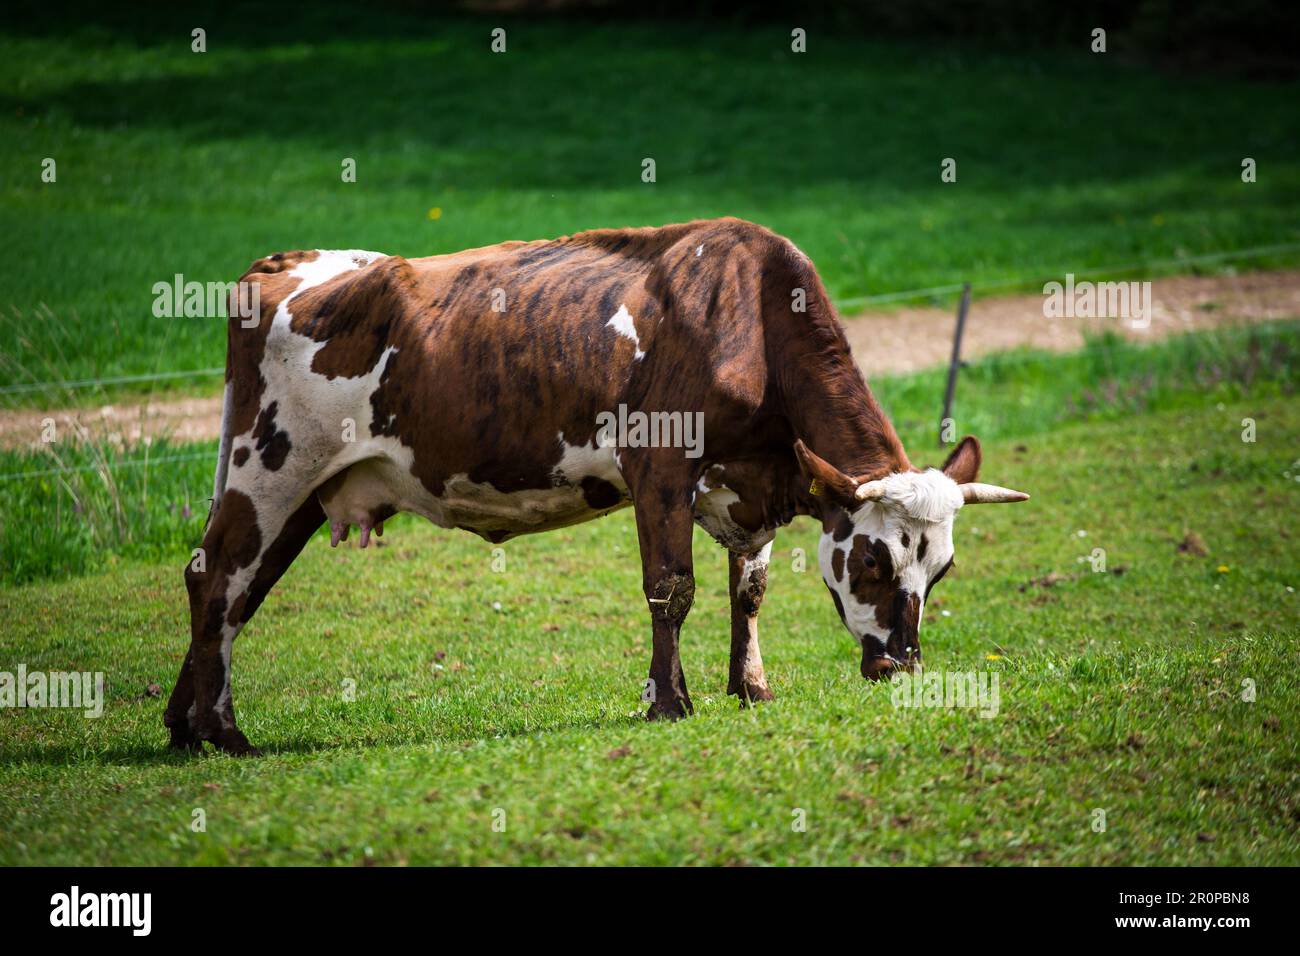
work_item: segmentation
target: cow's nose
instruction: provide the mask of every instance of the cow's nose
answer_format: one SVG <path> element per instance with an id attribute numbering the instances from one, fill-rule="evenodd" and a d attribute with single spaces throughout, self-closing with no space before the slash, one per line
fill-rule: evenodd
<path id="1" fill-rule="evenodd" d="M 869 656 L 864 655 L 861 665 L 861 672 L 863 677 L 868 680 L 878 681 L 890 678 L 896 669 L 900 667 L 899 662 L 887 655 Z"/>
<path id="2" fill-rule="evenodd" d="M 861 673 L 865 679 L 878 681 L 891 678 L 900 672 L 914 672 L 922 665 L 919 647 L 910 647 L 896 652 L 891 649 L 879 654 L 864 652 L 861 664 Z"/>

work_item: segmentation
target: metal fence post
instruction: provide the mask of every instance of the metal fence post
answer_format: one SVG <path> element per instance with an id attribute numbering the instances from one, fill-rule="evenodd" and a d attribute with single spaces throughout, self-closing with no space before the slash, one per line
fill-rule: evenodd
<path id="1" fill-rule="evenodd" d="M 944 437 L 945 423 L 949 420 L 958 371 L 961 361 L 960 357 L 961 343 L 971 295 L 971 284 L 967 282 L 962 285 L 962 293 L 957 314 L 953 345 L 948 374 L 942 414 L 939 429 L 939 443 L 941 447 L 946 444 Z"/>

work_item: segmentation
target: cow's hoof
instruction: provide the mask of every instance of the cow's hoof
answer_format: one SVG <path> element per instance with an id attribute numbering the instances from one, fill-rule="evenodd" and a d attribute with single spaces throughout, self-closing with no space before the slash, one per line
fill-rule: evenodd
<path id="1" fill-rule="evenodd" d="M 774 696 L 766 684 L 747 684 L 741 689 L 729 689 L 728 693 L 738 697 L 741 709 L 753 703 L 773 701 Z"/>
<path id="2" fill-rule="evenodd" d="M 252 745 L 238 728 L 224 728 L 211 737 L 210 741 L 216 749 L 232 756 L 245 757 L 261 757 L 261 752 Z"/>
<path id="3" fill-rule="evenodd" d="M 170 726 L 170 747 L 177 750 L 194 751 L 201 749 L 202 742 L 186 722 Z"/>
<path id="4" fill-rule="evenodd" d="M 674 698 L 667 700 L 657 700 L 652 703 L 646 714 L 646 720 L 677 720 L 693 714 L 693 706 L 688 698 Z"/>

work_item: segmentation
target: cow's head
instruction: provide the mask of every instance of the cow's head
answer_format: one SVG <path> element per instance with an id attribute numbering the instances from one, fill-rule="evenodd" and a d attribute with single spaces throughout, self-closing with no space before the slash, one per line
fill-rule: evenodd
<path id="1" fill-rule="evenodd" d="M 965 504 L 1025 501 L 1028 494 L 975 481 L 982 457 L 978 440 L 968 436 L 955 449 L 942 468 L 897 472 L 870 481 L 843 474 L 797 440 L 795 449 L 802 471 L 810 483 L 810 491 L 822 504 L 823 532 L 818 549 L 821 572 L 843 622 L 862 648 L 861 672 L 867 679 L 880 680 L 900 669 L 911 670 L 922 660 L 918 634 L 923 608 L 930 591 L 953 564 L 952 530 L 956 512 Z"/>

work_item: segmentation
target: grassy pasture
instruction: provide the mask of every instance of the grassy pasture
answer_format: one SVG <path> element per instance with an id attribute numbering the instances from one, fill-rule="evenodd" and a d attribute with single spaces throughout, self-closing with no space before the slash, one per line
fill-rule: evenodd
<path id="1" fill-rule="evenodd" d="M 987 477 L 1031 491 L 1028 505 L 964 511 L 957 524 L 957 567 L 933 594 L 921 636 L 931 670 L 997 673 L 1001 708 L 987 720 L 968 710 L 894 707 L 889 687 L 868 687 L 813 565 L 799 573 L 793 548 L 815 555 L 816 525 L 803 519 L 779 535 L 760 630 L 775 703 L 744 713 L 726 696 L 727 608 L 724 551 L 697 534 L 698 596 L 683 638 L 683 658 L 698 717 L 670 726 L 645 724 L 638 699 L 650 652 L 631 513 L 505 545 L 505 570 L 493 572 L 490 544 L 399 517 L 376 551 L 310 546 L 235 646 L 235 699 L 245 731 L 268 755 L 259 761 L 169 755 L 160 715 L 188 638 L 178 557 L 100 565 L 81 577 L 0 589 L 5 658 L 35 669 L 105 670 L 109 703 L 98 721 L 64 711 L 0 710 L 0 863 L 889 863 L 1294 864 L 1300 860 L 1297 742 L 1300 612 L 1293 528 L 1276 518 L 1297 507 L 1294 457 L 1300 433 L 1291 387 L 1257 376 L 1251 385 L 1176 391 L 1154 408 L 1088 414 L 1036 432 L 1004 432 L 986 444 Z M 1178 550 L 1189 530 L 1205 540 L 1205 557 Z M 1068 384 L 1076 358 L 1063 357 L 1053 379 Z M 1244 417 L 1256 419 L 1257 442 L 1240 440 Z M 191 831 L 194 809 L 205 811 L 207 831 Z M 1103 548 L 1105 572 L 1083 559 Z"/>

